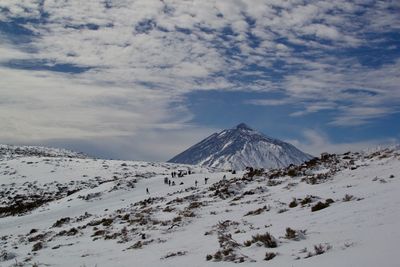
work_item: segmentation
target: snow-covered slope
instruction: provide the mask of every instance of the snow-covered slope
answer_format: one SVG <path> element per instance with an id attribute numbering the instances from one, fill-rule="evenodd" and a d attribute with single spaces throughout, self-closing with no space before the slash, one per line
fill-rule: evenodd
<path id="1" fill-rule="evenodd" d="M 230 169 L 243 170 L 247 167 L 260 168 L 272 168 L 285 167 L 291 164 L 300 164 L 312 158 L 313 157 L 301 151 L 292 145 L 279 140 L 268 137 L 261 133 L 252 129 L 245 124 L 242 123 L 232 129 L 224 130 L 219 133 L 215 133 L 171 159 L 169 162 L 176 163 L 192 164 L 219 168 L 224 169 Z"/>
<path id="2" fill-rule="evenodd" d="M 66 158 L 26 157 L 16 157 L 0 160 L 1 199 L 9 204 L 1 203 L 0 230 L 0 266 L 170 266 L 231 266 L 233 262 L 245 262 L 243 266 L 292 266 L 301 267 L 334 266 L 393 267 L 398 266 L 398 255 L 400 208 L 400 154 L 398 150 L 387 149 L 370 153 L 351 153 L 327 156 L 323 159 L 315 159 L 299 166 L 266 171 L 239 172 L 235 175 L 228 172 L 215 173 L 206 168 L 174 164 Z M 188 171 L 190 167 L 190 174 L 171 179 L 170 172 Z M 12 215 L 4 209 L 13 205 L 17 208 Z M 175 182 L 174 186 L 163 183 L 166 176 Z M 48 197 L 42 203 L 40 196 Z"/>
<path id="3" fill-rule="evenodd" d="M 48 157 L 54 157 L 77 158 L 86 158 L 87 156 L 82 153 L 72 151 L 64 149 L 38 146 L 26 146 L 4 145 L 0 145 L 0 158 L 21 157 L 33 156 Z"/>

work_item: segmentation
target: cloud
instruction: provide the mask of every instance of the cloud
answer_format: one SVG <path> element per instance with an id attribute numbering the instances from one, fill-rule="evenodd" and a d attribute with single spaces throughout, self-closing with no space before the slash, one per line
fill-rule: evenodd
<path id="1" fill-rule="evenodd" d="M 346 107 L 342 109 L 343 116 L 335 118 L 330 124 L 340 126 L 356 126 L 360 125 L 365 124 L 370 120 L 374 118 L 378 118 L 388 114 L 394 113 L 398 113 L 399 111 L 392 108 L 378 107 L 380 108 L 374 107 Z"/>
<path id="2" fill-rule="evenodd" d="M 61 147 L 85 153 L 91 156 L 110 159 L 134 160 L 147 161 L 160 161 L 164 162 L 198 142 L 217 130 L 203 127 L 194 126 L 189 124 L 183 128 L 175 129 L 162 129 L 158 128 L 144 129 L 139 129 L 129 136 L 120 136 L 116 135 L 110 136 L 94 136 L 87 139 L 79 137 L 73 138 L 68 137 L 51 139 L 36 140 L 34 144 L 56 147 Z M 13 143 L 23 145 L 31 143 L 21 140 L 18 142 Z M 8 139 L 1 139 L 6 141 Z"/>
<path id="3" fill-rule="evenodd" d="M 276 106 L 285 105 L 290 103 L 292 102 L 288 99 L 254 99 L 246 101 L 247 104 L 250 104 L 264 106 Z"/>
<path id="4" fill-rule="evenodd" d="M 14 48 L 9 44 L 2 44 L 2 46 L 0 46 L 0 64 L 8 62 L 11 60 L 25 59 L 29 58 L 27 57 L 29 56 L 19 50 Z"/>
<path id="5" fill-rule="evenodd" d="M 40 1 L 38 1 L 22 0 L 17 2 L 10 0 L 5 0 L 0 3 L 0 17 L 2 20 L 11 17 L 32 18 L 37 18 L 40 14 L 39 9 L 40 5 Z"/>
<path id="6" fill-rule="evenodd" d="M 0 68 L 0 92 L 1 96 L 0 117 L 2 124 L 2 131 L 0 131 L 0 139 L 13 139 L 17 141 L 39 140 L 57 138 L 90 138 L 94 137 L 133 136 L 138 129 L 161 128 L 176 128 L 177 121 L 183 123 L 191 118 L 184 115 L 174 118 L 175 114 L 183 111 L 181 106 L 169 107 L 169 95 L 161 92 L 151 91 L 136 87 L 135 89 L 96 84 L 92 86 L 89 81 L 74 79 L 73 75 L 69 76 L 40 71 L 12 70 Z"/>
<path id="7" fill-rule="evenodd" d="M 333 110 L 336 108 L 335 103 L 329 102 L 318 102 L 316 103 L 309 103 L 305 104 L 305 109 L 300 111 L 295 112 L 290 114 L 290 116 L 295 117 L 302 116 L 314 113 L 321 111 L 328 110 Z"/>
<path id="8" fill-rule="evenodd" d="M 312 129 L 306 129 L 302 131 L 303 138 L 300 140 L 295 139 L 287 141 L 300 149 L 315 156 L 319 156 L 322 152 L 335 153 L 344 153 L 348 151 L 361 151 L 369 149 L 373 149 L 379 147 L 386 147 L 391 145 L 398 144 L 399 140 L 395 138 L 381 139 L 377 139 L 367 140 L 355 142 L 334 142 L 330 140 L 328 136 L 324 133 L 320 131 Z"/>

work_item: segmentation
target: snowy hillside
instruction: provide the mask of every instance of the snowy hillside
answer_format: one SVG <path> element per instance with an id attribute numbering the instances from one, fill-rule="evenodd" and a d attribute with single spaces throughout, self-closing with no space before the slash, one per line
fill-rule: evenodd
<path id="1" fill-rule="evenodd" d="M 243 123 L 232 129 L 224 130 L 219 133 L 215 133 L 197 144 L 171 159 L 169 162 L 191 164 L 227 169 L 243 170 L 247 167 L 260 168 L 276 168 L 289 166 L 291 164 L 300 164 L 312 158 L 313 157 L 299 150 L 292 145 L 273 138 L 268 137 L 261 133 L 252 129 Z"/>
<path id="2" fill-rule="evenodd" d="M 82 153 L 80 153 L 64 149 L 57 148 L 53 148 L 37 146 L 24 146 L 4 145 L 0 145 L 0 158 L 23 157 L 31 156 L 50 157 L 54 157 L 77 158 L 86 158 L 87 156 Z"/>
<path id="3" fill-rule="evenodd" d="M 176 164 L 47 157 L 13 157 L 0 160 L 1 203 L 0 208 L 0 266 L 226 266 L 241 262 L 248 266 L 364 266 L 398 266 L 397 245 L 400 241 L 399 223 L 400 217 L 400 151 L 387 149 L 370 153 L 349 153 L 342 155 L 330 155 L 310 161 L 303 165 L 265 172 L 255 169 L 235 174 L 227 173 L 216 173 L 206 168 Z M 182 173 L 177 177 L 171 178 L 170 172 Z M 165 177 L 174 182 L 174 186 L 164 182 Z"/>

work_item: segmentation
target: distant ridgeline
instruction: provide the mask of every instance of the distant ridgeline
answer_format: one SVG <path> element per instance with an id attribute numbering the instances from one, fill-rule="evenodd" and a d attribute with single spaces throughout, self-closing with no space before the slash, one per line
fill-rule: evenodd
<path id="1" fill-rule="evenodd" d="M 79 158 L 88 158 L 88 156 L 82 153 L 68 150 L 64 149 L 44 147 L 40 146 L 26 146 L 4 145 L 0 145 L 0 157 L 4 158 L 9 158 L 29 156 L 48 157 L 56 157 Z"/>

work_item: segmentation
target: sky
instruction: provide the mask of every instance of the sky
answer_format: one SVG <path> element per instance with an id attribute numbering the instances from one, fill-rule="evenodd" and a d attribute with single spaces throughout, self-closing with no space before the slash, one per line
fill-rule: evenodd
<path id="1" fill-rule="evenodd" d="M 324 151 L 341 152 L 398 143 L 400 139 L 400 1 L 340 0 L 333 1 L 261 0 L 30 0 L 0 0 L 0 143 L 57 146 L 81 151 L 91 155 L 106 158 L 165 161 L 212 133 L 244 122 L 269 136 L 288 141 L 306 152 L 316 155 Z"/>

